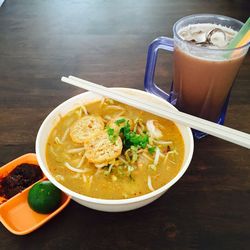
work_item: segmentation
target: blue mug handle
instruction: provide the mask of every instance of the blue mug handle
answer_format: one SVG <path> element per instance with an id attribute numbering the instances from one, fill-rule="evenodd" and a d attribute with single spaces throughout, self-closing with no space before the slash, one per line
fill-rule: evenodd
<path id="1" fill-rule="evenodd" d="M 173 52 L 174 48 L 174 39 L 162 36 L 155 39 L 150 45 L 148 50 L 146 68 L 144 82 L 144 88 L 146 91 L 161 97 L 170 102 L 170 95 L 158 87 L 154 82 L 155 69 L 157 60 L 158 52 L 159 49 L 167 50 L 168 51 Z"/>

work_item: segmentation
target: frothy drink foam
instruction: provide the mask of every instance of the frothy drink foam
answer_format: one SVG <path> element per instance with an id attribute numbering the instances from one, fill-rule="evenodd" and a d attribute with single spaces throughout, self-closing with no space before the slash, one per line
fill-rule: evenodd
<path id="1" fill-rule="evenodd" d="M 182 111 L 213 121 L 217 121 L 223 105 L 226 99 L 236 75 L 244 57 L 244 55 L 240 55 L 228 58 L 227 54 L 223 51 L 219 51 L 217 50 L 226 48 L 229 43 L 237 33 L 237 32 L 230 28 L 214 24 L 207 23 L 203 24 L 195 24 L 189 25 L 179 30 L 178 35 L 184 40 L 189 42 L 176 42 L 174 53 L 174 93 L 177 98 L 177 107 Z"/>
<path id="2" fill-rule="evenodd" d="M 227 47 L 229 43 L 237 33 L 237 32 L 230 28 L 219 25 L 206 23 L 201 24 L 189 25 L 181 29 L 178 33 L 181 38 L 186 41 L 188 41 L 196 45 L 201 47 L 205 47 L 215 49 L 224 49 Z"/>

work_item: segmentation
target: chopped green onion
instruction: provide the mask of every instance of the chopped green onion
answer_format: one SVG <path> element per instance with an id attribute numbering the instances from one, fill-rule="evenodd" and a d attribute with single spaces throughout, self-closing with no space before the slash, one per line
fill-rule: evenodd
<path id="1" fill-rule="evenodd" d="M 114 129 L 109 127 L 107 127 L 107 132 L 109 136 L 112 136 L 114 133 Z"/>
<path id="2" fill-rule="evenodd" d="M 113 143 L 115 143 L 118 137 L 118 134 L 116 134 L 113 128 L 107 127 L 106 130 L 107 128 L 108 137 L 109 135 L 109 140 Z"/>
<path id="3" fill-rule="evenodd" d="M 119 126 L 120 124 L 125 122 L 127 120 L 125 118 L 121 118 L 117 120 L 116 119 L 115 124 Z"/>

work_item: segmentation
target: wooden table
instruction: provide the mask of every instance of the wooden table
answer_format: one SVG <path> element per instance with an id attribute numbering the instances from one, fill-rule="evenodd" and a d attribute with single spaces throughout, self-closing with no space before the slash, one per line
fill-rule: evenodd
<path id="1" fill-rule="evenodd" d="M 227 15 L 245 21 L 250 13 L 250 6 L 247 1 L 188 1 L 184 0 L 174 1 L 167 0 L 151 1 L 73 1 L 6 0 L 0 11 L 0 166 L 27 152 L 34 152 L 34 145 L 38 129 L 45 117 L 60 103 L 83 91 L 60 82 L 60 76 L 72 74 L 108 86 L 130 87 L 143 89 L 143 84 L 147 47 L 152 40 L 161 35 L 172 36 L 171 27 L 180 17 L 195 13 L 215 13 Z M 0 225 L 0 249 L 167 249 L 249 249 L 250 239 L 250 162 L 249 150 L 212 137 L 208 137 L 196 142 L 193 159 L 188 170 L 181 180 L 162 197 L 150 205 L 134 211 L 123 213 L 107 213 L 99 212 L 83 207 L 72 201 L 66 209 L 51 221 L 33 233 L 22 237 L 13 235 Z M 232 93 L 226 121 L 226 125 L 250 133 L 250 127 L 250 57 L 247 56 L 241 68 Z M 165 83 L 171 80 L 171 56 L 163 53 L 159 57 L 157 80 L 162 88 L 166 88 Z"/>

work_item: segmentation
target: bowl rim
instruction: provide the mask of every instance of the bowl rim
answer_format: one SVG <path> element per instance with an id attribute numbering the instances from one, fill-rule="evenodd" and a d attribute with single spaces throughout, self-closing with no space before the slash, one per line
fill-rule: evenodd
<path id="1" fill-rule="evenodd" d="M 47 178 L 56 186 L 64 192 L 71 196 L 71 198 L 76 199 L 82 200 L 87 202 L 102 205 L 119 205 L 135 203 L 144 201 L 150 199 L 154 198 L 163 193 L 177 182 L 183 175 L 186 171 L 192 159 L 194 148 L 194 142 L 192 133 L 190 128 L 183 125 L 187 131 L 188 136 L 189 140 L 189 150 L 186 161 L 184 162 L 182 167 L 176 176 L 170 181 L 161 187 L 149 193 L 139 196 L 131 198 L 123 199 L 106 199 L 96 198 L 77 193 L 64 186 L 60 183 L 51 175 L 46 166 L 46 162 L 44 162 L 41 156 L 40 151 L 40 141 L 43 135 L 43 131 L 48 121 L 57 114 L 59 110 L 62 110 L 62 108 L 73 100 L 90 93 L 101 97 L 101 95 L 97 95 L 92 92 L 86 91 L 70 98 L 65 101 L 52 110 L 42 123 L 37 134 L 35 148 L 36 153 L 38 162 L 42 170 Z M 144 91 L 136 89 L 130 88 L 122 88 L 116 87 L 115 89 L 119 91 L 130 91 L 152 97 L 159 100 L 164 103 L 170 108 L 177 110 L 175 107 L 163 99 L 159 97 Z M 178 129 L 180 125 L 177 122 Z"/>

